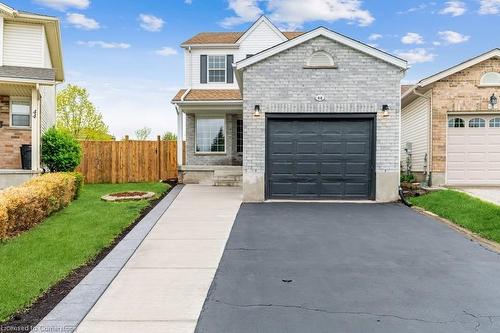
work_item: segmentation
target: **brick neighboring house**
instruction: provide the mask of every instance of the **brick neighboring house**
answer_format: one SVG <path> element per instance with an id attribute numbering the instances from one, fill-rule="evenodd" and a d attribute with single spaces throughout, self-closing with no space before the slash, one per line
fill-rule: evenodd
<path id="1" fill-rule="evenodd" d="M 55 124 L 56 110 L 55 102 L 56 96 L 56 84 L 64 80 L 59 20 L 53 17 L 18 11 L 0 2 L 0 160 L 0 189 L 21 183 L 40 172 L 40 137 L 44 131 Z M 20 149 L 22 145 L 31 145 L 31 164 L 24 169 L 22 167 Z"/>
<path id="2" fill-rule="evenodd" d="M 425 179 L 435 185 L 471 185 L 500 185 L 500 108 L 498 104 L 500 92 L 500 49 L 497 48 L 424 79 L 414 86 L 404 86 L 402 98 L 402 165 L 405 170 L 408 153 L 406 149 L 411 153 L 412 169 L 421 179 Z"/>
<path id="3" fill-rule="evenodd" d="M 182 141 L 185 115 L 186 124 L 187 160 L 179 169 L 183 183 L 200 183 L 217 185 L 236 184 L 242 179 L 244 201 L 262 201 L 268 199 L 299 199 L 376 200 L 384 203 L 398 198 L 400 150 L 400 82 L 407 68 L 406 61 L 350 38 L 321 27 L 308 32 L 281 32 L 265 17 L 261 17 L 245 32 L 219 33 L 200 33 L 181 45 L 185 50 L 185 88 L 179 91 L 172 101 L 178 113 L 178 138 Z"/>

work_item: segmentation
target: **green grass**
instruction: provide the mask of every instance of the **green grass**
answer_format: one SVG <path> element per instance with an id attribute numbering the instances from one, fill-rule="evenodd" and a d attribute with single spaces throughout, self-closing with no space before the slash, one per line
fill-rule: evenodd
<path id="1" fill-rule="evenodd" d="M 140 211 L 149 205 L 147 200 L 117 203 L 104 202 L 99 198 L 105 194 L 126 191 L 151 191 L 160 194 L 168 189 L 168 185 L 157 183 L 145 183 L 143 184 L 109 184 L 85 185 L 78 200 L 74 201 L 70 206 L 46 219 L 43 223 L 13 239 L 0 243 L 0 322 L 6 321 L 15 313 L 30 306 L 34 301 L 52 286 L 69 275 L 72 271 L 90 261 L 103 249 L 110 245 L 117 236 L 140 216 Z"/>
<path id="2" fill-rule="evenodd" d="M 464 193 L 452 190 L 442 190 L 418 197 L 411 198 L 410 202 L 419 207 L 436 214 L 487 239 L 500 243 L 500 206 L 477 199 Z"/>

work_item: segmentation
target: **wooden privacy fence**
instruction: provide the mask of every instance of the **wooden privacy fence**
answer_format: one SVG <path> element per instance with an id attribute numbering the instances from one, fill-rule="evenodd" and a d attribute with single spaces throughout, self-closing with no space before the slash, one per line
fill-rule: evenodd
<path id="1" fill-rule="evenodd" d="M 123 141 L 82 141 L 81 144 L 83 156 L 81 163 L 77 170 L 84 175 L 86 183 L 116 183 L 139 182 L 151 182 L 177 178 L 177 141 L 132 141 L 127 139 Z"/>

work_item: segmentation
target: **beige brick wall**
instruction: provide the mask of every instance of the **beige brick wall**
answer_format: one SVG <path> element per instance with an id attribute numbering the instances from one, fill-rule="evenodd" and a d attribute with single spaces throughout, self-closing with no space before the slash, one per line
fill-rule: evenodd
<path id="1" fill-rule="evenodd" d="M 453 112 L 488 111 L 488 100 L 493 93 L 500 96 L 500 89 L 497 87 L 479 87 L 481 76 L 488 72 L 500 72 L 500 59 L 490 59 L 452 75 L 434 83 L 432 89 L 432 142 L 433 146 L 432 155 L 432 166 L 433 172 L 445 172 L 446 168 L 446 137 L 448 113 Z M 500 113 L 500 109 L 497 108 L 496 112 Z"/>
<path id="2" fill-rule="evenodd" d="M 3 127 L 0 130 L 0 169 L 20 169 L 21 165 L 20 148 L 22 144 L 31 144 L 31 130 L 19 129 L 14 129 L 9 127 L 10 125 L 9 98 L 8 96 L 0 96 L 0 119 L 3 123 Z"/>

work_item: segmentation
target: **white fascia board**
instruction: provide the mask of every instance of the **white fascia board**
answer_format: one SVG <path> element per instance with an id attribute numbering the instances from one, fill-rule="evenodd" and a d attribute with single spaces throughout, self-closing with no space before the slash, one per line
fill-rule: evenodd
<path id="1" fill-rule="evenodd" d="M 3 3 L 0 3 L 0 11 L 6 13 L 8 15 L 13 16 L 17 14 L 17 11 L 11 7 L 10 7 Z"/>
<path id="2" fill-rule="evenodd" d="M 172 104 L 175 104 L 180 106 L 185 105 L 218 105 L 222 106 L 227 105 L 242 105 L 244 101 L 240 100 L 212 100 L 208 101 L 172 101 Z"/>
<path id="3" fill-rule="evenodd" d="M 377 58 L 405 70 L 408 68 L 407 61 L 355 40 L 335 32 L 323 27 L 319 27 L 295 38 L 277 45 L 261 52 L 251 57 L 242 60 L 237 63 L 237 69 L 240 70 L 271 56 L 289 49 L 316 37 L 323 36 Z"/>
<path id="4" fill-rule="evenodd" d="M 238 39 L 236 43 L 239 44 L 247 38 L 261 23 L 267 24 L 282 40 L 282 41 L 286 41 L 288 40 L 286 36 L 264 15 L 262 15 L 258 20 L 254 22 L 250 28 Z"/>
<path id="5" fill-rule="evenodd" d="M 181 48 L 187 49 L 189 48 L 196 49 L 237 49 L 239 48 L 239 44 L 183 44 L 182 43 Z"/>
<path id="6" fill-rule="evenodd" d="M 471 59 L 464 62 L 434 75 L 420 81 L 418 84 L 419 87 L 424 87 L 435 82 L 454 74 L 477 64 L 484 61 L 496 56 L 500 58 L 500 49 L 497 48 Z"/>

